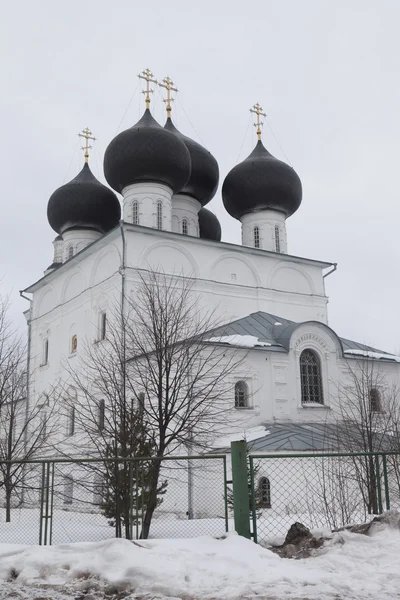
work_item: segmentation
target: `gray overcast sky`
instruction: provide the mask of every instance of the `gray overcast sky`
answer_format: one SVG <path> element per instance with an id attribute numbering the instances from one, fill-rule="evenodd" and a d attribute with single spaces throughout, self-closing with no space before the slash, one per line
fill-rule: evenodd
<path id="1" fill-rule="evenodd" d="M 252 3 L 233 0 L 169 1 L 96 0 L 57 2 L 48 0 L 3 2 L 0 29 L 1 69 L 1 160 L 2 170 L 0 255 L 4 289 L 12 289 L 13 313 L 17 319 L 28 303 L 18 298 L 18 291 L 39 278 L 52 259 L 52 240 L 55 235 L 46 221 L 46 205 L 51 192 L 79 172 L 83 161 L 76 133 L 88 124 L 98 139 L 91 161 L 93 172 L 102 180 L 102 159 L 106 146 L 118 130 L 136 123 L 145 106 L 136 74 L 148 66 L 159 79 L 169 74 L 181 90 L 172 117 L 184 133 L 205 144 L 218 159 L 222 182 L 229 169 L 249 154 L 256 140 L 248 109 L 256 102 L 262 103 L 279 144 L 265 125 L 264 145 L 279 158 L 287 156 L 303 181 L 303 205 L 288 222 L 289 253 L 338 263 L 338 271 L 327 279 L 330 325 L 341 335 L 391 351 L 399 350 L 399 198 L 398 163 L 400 154 L 399 3 L 395 0 L 268 0 Z M 210 206 L 222 221 L 224 241 L 240 243 L 240 225 L 224 211 L 219 190 Z M 152 109 L 156 118 L 163 123 L 165 116 L 160 94 L 156 89 Z M 131 105 L 120 125 L 135 90 Z"/>

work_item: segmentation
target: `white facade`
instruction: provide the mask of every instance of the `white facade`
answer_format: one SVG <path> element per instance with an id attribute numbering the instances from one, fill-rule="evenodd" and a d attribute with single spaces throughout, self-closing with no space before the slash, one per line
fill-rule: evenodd
<path id="1" fill-rule="evenodd" d="M 65 379 L 66 364 L 79 363 L 85 342 L 98 340 L 101 313 L 109 311 L 121 297 L 122 273 L 125 277 L 126 294 L 134 294 L 141 272 L 151 269 L 167 274 L 195 279 L 194 289 L 202 308 L 215 310 L 223 324 L 256 312 L 262 311 L 302 323 L 293 333 L 288 352 L 272 352 L 266 348 L 249 351 L 237 379 L 248 379 L 251 389 L 251 408 L 245 413 L 249 426 L 272 420 L 325 421 L 333 398 L 337 395 L 338 382 L 346 377 L 347 367 L 335 334 L 327 326 L 327 303 L 323 274 L 331 265 L 327 263 L 295 257 L 285 254 L 221 243 L 124 223 L 90 245 L 26 290 L 32 297 L 30 312 L 30 396 L 37 397 L 59 380 Z M 324 393 L 324 405 L 301 405 L 299 358 L 304 348 L 314 349 L 320 359 Z M 384 362 L 384 368 L 388 377 L 396 383 L 399 379 L 399 365 Z M 48 343 L 48 363 L 43 363 L 43 347 Z M 244 413 L 238 410 L 238 427 L 242 424 Z M 76 352 L 72 348 L 74 336 L 78 342 Z"/>

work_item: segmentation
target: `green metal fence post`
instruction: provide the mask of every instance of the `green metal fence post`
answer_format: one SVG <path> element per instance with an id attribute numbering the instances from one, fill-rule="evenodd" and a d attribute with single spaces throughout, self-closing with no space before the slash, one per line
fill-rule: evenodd
<path id="1" fill-rule="evenodd" d="M 224 503 L 225 525 L 225 531 L 228 532 L 229 530 L 229 524 L 228 503 L 228 499 L 227 478 L 227 471 L 226 456 L 224 456 L 223 459 L 223 466 L 224 488 Z"/>
<path id="2" fill-rule="evenodd" d="M 388 480 L 387 459 L 385 454 L 382 455 L 383 473 L 384 478 L 385 498 L 386 510 L 390 510 L 390 493 Z"/>
<path id="3" fill-rule="evenodd" d="M 250 530 L 249 511 L 249 496 L 247 472 L 246 442 L 244 441 L 231 442 L 232 479 L 233 487 L 234 515 L 234 519 L 235 529 L 238 534 L 249 539 L 251 538 Z"/>
<path id="4" fill-rule="evenodd" d="M 256 505 L 255 492 L 254 469 L 254 463 L 253 458 L 254 457 L 250 456 L 250 476 L 251 498 L 251 503 L 252 525 L 252 533 L 254 542 L 258 544 L 257 529 L 257 514 Z"/>
<path id="5" fill-rule="evenodd" d="M 383 510 L 382 502 L 381 483 L 380 470 L 379 459 L 379 455 L 375 454 L 375 464 L 376 480 L 377 492 L 378 508 L 379 514 L 382 514 Z"/>

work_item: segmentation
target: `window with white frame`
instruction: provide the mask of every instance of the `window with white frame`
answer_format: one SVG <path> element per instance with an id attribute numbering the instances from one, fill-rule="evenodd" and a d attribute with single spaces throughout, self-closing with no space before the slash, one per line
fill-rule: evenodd
<path id="1" fill-rule="evenodd" d="M 182 234 L 184 235 L 188 235 L 188 221 L 185 217 L 182 221 Z"/>
<path id="2" fill-rule="evenodd" d="M 281 251 L 280 238 L 280 230 L 278 225 L 276 225 L 275 228 L 275 249 L 277 253 L 280 253 Z"/>
<path id="3" fill-rule="evenodd" d="M 42 361 L 41 366 L 44 366 L 48 364 L 49 354 L 49 342 L 48 338 L 45 338 L 43 341 L 42 357 Z"/>
<path id="4" fill-rule="evenodd" d="M 66 504 L 72 504 L 73 500 L 73 493 L 74 481 L 72 476 L 69 475 L 64 477 L 64 484 L 63 499 L 63 503 Z"/>
<path id="5" fill-rule="evenodd" d="M 67 428 L 66 432 L 69 437 L 73 436 L 75 432 L 75 407 L 71 406 L 68 411 L 67 418 Z"/>
<path id="6" fill-rule="evenodd" d="M 163 210 L 162 203 L 163 202 L 159 201 L 157 203 L 157 229 L 161 230 L 162 229 L 163 221 Z"/>
<path id="7" fill-rule="evenodd" d="M 258 484 L 258 503 L 259 507 L 267 508 L 271 508 L 271 489 L 270 480 L 266 477 L 261 477 Z"/>
<path id="8" fill-rule="evenodd" d="M 67 255 L 67 259 L 71 259 L 74 255 L 74 249 L 72 245 L 70 245 L 68 246 Z"/>
<path id="9" fill-rule="evenodd" d="M 104 430 L 105 426 L 105 401 L 104 399 L 100 399 L 98 405 L 98 429 L 100 432 Z"/>
<path id="10" fill-rule="evenodd" d="M 93 490 L 93 503 L 96 505 L 102 505 L 104 498 L 105 484 L 104 477 L 102 473 L 95 473 L 94 477 Z"/>
<path id="11" fill-rule="evenodd" d="M 381 395 L 379 390 L 375 387 L 369 389 L 369 406 L 370 412 L 382 412 Z"/>
<path id="12" fill-rule="evenodd" d="M 255 226 L 253 230 L 254 246 L 256 248 L 260 248 L 260 231 L 258 226 Z"/>
<path id="13" fill-rule="evenodd" d="M 100 313 L 99 334 L 99 339 L 100 341 L 106 339 L 107 329 L 107 313 L 105 312 L 101 312 L 103 313 Z"/>
<path id="14" fill-rule="evenodd" d="M 300 356 L 300 368 L 301 390 L 301 401 L 303 405 L 312 404 L 323 404 L 323 391 L 321 365 L 320 358 L 314 350 L 310 349 L 305 349 Z"/>
<path id="15" fill-rule="evenodd" d="M 235 383 L 235 408 L 248 408 L 249 397 L 248 386 L 245 381 L 242 380 Z"/>
<path id="16" fill-rule="evenodd" d="M 139 223 L 139 205 L 138 201 L 134 200 L 132 204 L 132 223 L 136 225 L 140 224 Z"/>

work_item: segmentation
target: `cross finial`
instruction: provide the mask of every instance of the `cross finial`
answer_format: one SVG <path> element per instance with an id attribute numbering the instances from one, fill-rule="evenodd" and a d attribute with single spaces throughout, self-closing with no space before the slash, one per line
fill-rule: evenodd
<path id="1" fill-rule="evenodd" d="M 158 84 L 157 80 L 152 77 L 154 77 L 152 72 L 148 69 L 148 68 L 144 70 L 137 76 L 141 79 L 144 79 L 146 82 L 146 90 L 142 90 L 142 93 L 145 94 L 146 109 L 149 109 L 150 103 L 150 94 L 154 92 L 154 90 L 150 89 L 150 83 L 153 83 Z"/>
<path id="2" fill-rule="evenodd" d="M 171 98 L 171 91 L 176 92 L 178 92 L 178 88 L 172 86 L 174 86 L 174 82 L 167 76 L 159 84 L 159 86 L 165 88 L 167 91 L 167 98 L 163 99 L 163 100 L 166 104 L 167 117 L 170 118 L 171 116 L 171 102 L 173 102 L 175 98 Z"/>
<path id="3" fill-rule="evenodd" d="M 95 141 L 96 139 L 93 135 L 92 131 L 87 127 L 81 131 L 78 135 L 80 137 L 85 139 L 85 145 L 80 148 L 85 151 L 84 152 L 85 163 L 88 163 L 89 159 L 89 149 L 93 149 L 91 145 L 89 145 L 89 140 L 91 140 Z"/>
<path id="4" fill-rule="evenodd" d="M 260 116 L 266 117 L 266 115 L 263 111 L 263 108 L 258 104 L 260 103 L 256 103 L 249 111 L 257 115 L 257 122 L 253 124 L 257 129 L 256 133 L 259 141 L 261 140 L 261 127 L 262 127 L 264 123 L 260 121 Z"/>

